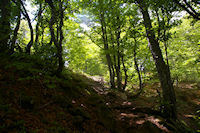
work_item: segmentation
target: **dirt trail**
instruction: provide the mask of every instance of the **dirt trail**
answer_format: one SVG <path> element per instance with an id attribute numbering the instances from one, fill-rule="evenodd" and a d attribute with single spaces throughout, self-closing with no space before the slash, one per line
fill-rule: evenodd
<path id="1" fill-rule="evenodd" d="M 57 133 L 64 132 L 96 133 L 150 133 L 171 132 L 161 123 L 165 120 L 160 115 L 160 111 L 155 111 L 158 107 L 159 103 L 155 88 L 159 88 L 159 84 L 147 85 L 143 93 L 139 97 L 135 99 L 127 93 L 109 89 L 102 85 L 106 82 L 99 80 L 93 80 L 77 74 L 68 75 L 66 79 L 60 79 L 49 77 L 48 76 L 44 78 L 41 76 L 35 79 L 29 78 L 20 79 L 25 74 L 11 69 L 7 70 L 1 69 L 0 70 L 0 132 L 27 132 L 48 133 Z M 198 126 L 194 120 L 195 112 L 199 109 L 200 97 L 200 90 L 194 89 L 195 85 L 189 84 L 182 84 L 176 89 L 177 95 L 177 105 L 179 113 L 179 117 L 187 123 L 191 127 L 196 130 Z"/>
<path id="2" fill-rule="evenodd" d="M 159 117 L 160 113 L 161 112 L 153 110 L 150 106 L 144 106 L 149 104 L 143 104 L 144 100 L 145 99 L 139 98 L 138 97 L 138 101 L 132 99 L 125 94 L 127 93 L 105 89 L 106 87 L 103 86 L 102 83 L 97 80 L 96 84 L 94 86 L 94 90 L 105 99 L 106 105 L 114 111 L 116 121 L 118 121 L 118 124 L 121 128 L 121 132 L 132 133 L 134 130 L 134 133 L 155 133 L 166 132 L 170 132 L 167 128 L 160 123 L 162 119 L 163 118 Z"/>
<path id="3" fill-rule="evenodd" d="M 150 90 L 148 90 L 143 94 L 137 98 L 136 99 L 132 99 L 127 93 L 105 89 L 105 88 L 102 84 L 102 83 L 97 81 L 96 87 L 94 87 L 95 91 L 105 98 L 106 104 L 107 105 L 112 109 L 115 114 L 115 118 L 119 123 L 119 125 L 125 129 L 127 133 L 129 132 L 148 133 L 172 132 L 173 131 L 168 130 L 168 128 L 164 126 L 163 121 L 165 121 L 162 117 L 162 113 L 161 115 L 160 111 L 156 111 L 155 108 L 158 108 L 159 102 L 158 97 L 159 97 L 156 91 L 156 89 L 160 89 L 159 83 L 147 86 L 146 87 Z M 181 83 L 178 89 L 176 86 L 177 100 L 178 116 L 181 121 L 184 120 L 189 127 L 193 129 L 198 130 L 198 120 L 194 119 L 197 111 L 200 109 L 200 89 L 196 88 L 195 89 L 196 85 L 197 84 Z M 150 96 L 145 96 L 147 95 L 152 95 Z"/>

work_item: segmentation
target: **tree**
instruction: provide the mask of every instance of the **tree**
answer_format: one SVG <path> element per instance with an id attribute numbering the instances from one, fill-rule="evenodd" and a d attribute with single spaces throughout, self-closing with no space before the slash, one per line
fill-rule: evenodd
<path id="1" fill-rule="evenodd" d="M 200 14 L 198 9 L 200 5 L 200 1 L 196 0 L 181 0 L 183 1 L 176 0 L 172 0 L 185 11 L 193 17 L 194 19 L 199 20 L 200 20 L 200 15 L 198 14 Z"/>
<path id="2" fill-rule="evenodd" d="M 164 61 L 163 57 L 158 41 L 156 40 L 155 33 L 152 28 L 151 20 L 149 15 L 147 2 L 146 4 L 144 0 L 136 0 L 137 3 L 140 9 L 143 16 L 144 24 L 145 27 L 148 40 L 150 49 L 156 66 L 160 81 L 163 92 L 164 108 L 163 110 L 165 115 L 166 115 L 166 118 L 171 119 L 175 119 L 177 118 L 176 105 L 176 99 L 174 90 L 172 82 L 169 68 Z"/>
<path id="3" fill-rule="evenodd" d="M 194 24 L 192 24 L 193 19 L 182 19 L 182 23 L 179 26 L 172 28 L 171 32 L 175 32 L 172 35 L 172 39 L 170 39 L 169 52 L 169 61 L 173 69 L 171 70 L 173 78 L 179 81 L 184 81 L 199 82 L 199 77 L 200 67 L 199 62 L 200 64 L 200 48 L 199 44 L 200 36 L 199 29 L 200 31 L 200 23 L 199 21 Z"/>
<path id="4" fill-rule="evenodd" d="M 21 5 L 19 1 L 16 2 L 17 10 L 17 23 L 13 33 L 13 36 L 11 42 L 11 46 L 10 50 L 11 48 L 11 53 L 14 53 L 14 48 L 16 47 L 16 43 L 18 32 L 20 27 L 21 19 Z"/>
<path id="5" fill-rule="evenodd" d="M 107 27 L 105 21 L 105 10 L 102 8 L 101 7 L 104 7 L 103 2 L 102 4 L 102 0 L 100 3 L 100 13 L 99 11 L 100 18 L 101 30 L 102 34 L 102 38 L 104 46 L 104 50 L 106 51 L 106 57 L 109 70 L 110 76 L 110 80 L 111 88 L 115 88 L 115 78 L 114 80 L 115 75 L 113 65 L 113 61 L 112 63 L 111 57 L 109 53 L 108 39 L 107 36 Z"/>
<path id="6" fill-rule="evenodd" d="M 21 1 L 23 0 L 19 0 L 23 10 L 22 11 L 23 16 L 24 15 L 27 20 L 30 31 L 30 36 L 31 34 L 30 40 L 26 47 L 26 53 L 29 54 L 30 54 L 31 50 L 31 48 L 34 42 L 33 43 L 34 39 L 34 33 L 32 25 L 31 20 L 25 7 L 23 2 Z"/>
<path id="7" fill-rule="evenodd" d="M 43 5 L 43 4 L 40 0 L 39 4 L 39 8 L 37 16 L 37 22 L 35 30 L 36 35 L 35 40 L 35 47 L 37 51 L 39 43 L 39 39 L 40 33 L 39 26 L 41 23 L 42 19 Z"/>
<path id="8" fill-rule="evenodd" d="M 66 7 L 63 7 L 64 3 L 64 1 L 60 0 L 58 2 L 58 7 L 55 7 L 53 1 L 51 0 L 47 0 L 44 2 L 48 3 L 49 6 L 51 11 L 51 18 L 49 24 L 50 31 L 51 35 L 51 39 L 52 41 L 55 45 L 57 49 L 58 65 L 57 71 L 56 74 L 59 75 L 60 75 L 63 69 L 64 65 L 63 55 L 62 51 L 63 53 L 62 42 L 64 37 L 63 36 L 63 31 L 62 31 L 64 15 L 64 10 L 65 12 Z M 56 23 L 57 36 L 55 35 L 54 24 Z"/>
<path id="9" fill-rule="evenodd" d="M 1 16 L 0 21 L 0 52 L 5 52 L 9 50 L 8 44 L 10 37 L 11 27 L 10 23 L 11 13 L 11 1 L 9 0 L 2 0 L 1 3 L 0 7 L 1 11 L 0 18 Z"/>
<path id="10" fill-rule="evenodd" d="M 93 23 L 98 23 L 99 25 L 93 27 L 94 31 L 89 33 L 91 37 L 91 34 L 95 33 L 96 35 L 101 37 L 101 39 L 97 39 L 95 43 L 99 46 L 98 43 L 100 42 L 104 45 L 99 47 L 102 47 L 103 47 L 107 62 L 109 71 L 111 88 L 115 88 L 116 83 L 118 89 L 125 89 L 127 84 L 128 77 L 127 72 L 125 56 L 127 56 L 124 52 L 123 45 L 123 38 L 125 33 L 127 29 L 127 19 L 130 14 L 126 13 L 127 7 L 128 6 L 123 6 L 123 1 L 116 1 L 110 0 L 108 1 L 86 1 L 82 2 L 86 5 L 87 5 L 87 9 L 93 14 L 95 18 L 95 22 Z M 117 81 L 115 84 L 115 78 L 116 76 Z M 123 80 L 124 81 L 124 85 L 122 85 Z M 92 38 L 93 42 L 95 39 Z M 89 8 L 88 5 L 89 5 L 91 6 Z"/>

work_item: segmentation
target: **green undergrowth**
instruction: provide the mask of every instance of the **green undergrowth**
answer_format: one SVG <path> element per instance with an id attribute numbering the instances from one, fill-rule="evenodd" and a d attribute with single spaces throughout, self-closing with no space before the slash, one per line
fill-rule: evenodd
<path id="1" fill-rule="evenodd" d="M 116 133 L 128 130 L 128 129 L 119 128 L 121 123 L 116 120 L 116 113 L 110 106 L 106 105 L 108 101 L 115 106 L 115 104 L 118 106 L 120 102 L 129 101 L 135 102 L 135 104 L 143 105 L 154 108 L 155 102 L 159 104 L 159 100 L 155 100 L 158 96 L 156 89 L 160 85 L 157 83 L 151 84 L 147 84 L 144 89 L 139 98 L 135 99 L 127 92 L 121 92 L 117 90 L 109 90 L 105 98 L 94 91 L 93 87 L 99 87 L 99 84 L 84 75 L 79 74 L 65 68 L 60 77 L 56 77 L 55 73 L 57 65 L 52 61 L 44 60 L 37 56 L 33 55 L 17 55 L 7 56 L 0 55 L 0 81 L 0 132 L 4 133 L 11 132 L 16 132 L 23 133 L 27 132 L 34 133 L 40 132 L 57 133 L 92 132 L 90 133 L 97 132 L 101 133 L 104 132 L 116 132 Z M 185 110 L 190 111 L 191 106 L 194 112 L 197 107 L 195 100 L 199 98 L 194 95 L 197 93 L 197 89 L 190 89 L 192 90 L 174 88 L 177 92 L 177 100 L 178 110 Z M 177 127 L 173 125 L 167 125 L 168 127 L 172 127 L 172 130 L 180 129 L 184 127 L 183 122 L 178 123 L 183 126 Z M 199 122 L 199 110 L 193 117 L 198 124 Z M 191 85 L 191 88 L 198 85 Z M 190 112 L 182 112 L 186 114 Z M 194 99 L 190 100 L 192 96 Z M 191 131 L 186 128 L 187 129 L 189 133 Z M 159 106 L 154 109 L 158 109 Z"/>
<path id="2" fill-rule="evenodd" d="M 7 57 L 1 55 L 2 59 L 0 62 L 0 132 L 38 132 L 62 133 L 65 132 L 69 133 L 74 132 L 83 132 L 96 131 L 95 126 L 99 127 L 99 132 L 114 131 L 114 118 L 110 109 L 105 105 L 105 101 L 92 89 L 93 81 L 85 76 L 73 72 L 67 69 L 64 70 L 61 77 L 54 76 L 55 67 L 48 61 L 43 60 L 36 56 L 32 55 L 16 55 L 18 54 Z M 90 127 L 94 127 L 94 129 L 90 129 Z"/>

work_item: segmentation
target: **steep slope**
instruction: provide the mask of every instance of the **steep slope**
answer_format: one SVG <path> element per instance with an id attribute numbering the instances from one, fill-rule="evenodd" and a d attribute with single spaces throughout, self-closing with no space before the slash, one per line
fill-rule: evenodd
<path id="1" fill-rule="evenodd" d="M 173 128 L 169 128 L 170 126 L 166 124 L 164 119 L 159 111 L 153 110 L 155 103 L 150 103 L 150 99 L 143 96 L 137 99 L 134 99 L 126 93 L 113 90 L 106 90 L 102 84 L 91 79 L 83 75 L 76 74 L 69 70 L 64 71 L 61 77 L 52 76 L 54 67 L 49 61 L 45 61 L 33 56 L 29 57 L 27 55 L 21 56 L 15 55 L 10 57 L 1 56 L 0 63 L 0 133 L 17 133 L 21 132 L 40 133 L 72 133 L 76 132 L 81 133 L 146 133 L 172 132 Z"/>
<path id="2" fill-rule="evenodd" d="M 94 81 L 82 75 L 75 74 L 71 72 L 66 70 L 61 78 L 56 77 L 45 71 L 46 67 L 47 68 L 51 66 L 41 66 L 45 64 L 43 64 L 38 62 L 37 59 L 32 58 L 28 58 L 24 56 L 9 58 L 5 57 L 1 59 L 0 72 L 0 132 L 53 132 L 51 133 L 60 132 L 113 132 L 114 128 L 114 119 L 111 112 L 108 107 L 104 104 L 103 99 L 95 93 L 92 88 L 94 84 Z"/>

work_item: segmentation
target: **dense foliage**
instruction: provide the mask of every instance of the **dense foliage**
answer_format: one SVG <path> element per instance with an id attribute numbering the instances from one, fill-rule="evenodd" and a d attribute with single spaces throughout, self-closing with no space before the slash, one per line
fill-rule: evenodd
<path id="1" fill-rule="evenodd" d="M 54 76 L 61 77 L 66 69 L 85 74 L 89 76 L 99 76 L 103 79 L 105 79 L 108 86 L 113 89 L 135 92 L 137 96 L 143 92 L 145 84 L 159 81 L 162 89 L 159 93 L 161 98 L 160 103 L 162 107 L 161 111 L 169 121 L 177 119 L 176 98 L 174 86 L 182 82 L 192 82 L 198 84 L 200 83 L 200 23 L 199 12 L 200 4 L 198 0 L 137 0 L 35 0 L 31 1 L 21 0 L 1 0 L 0 13 L 0 49 L 1 55 L 16 56 L 20 55 L 33 57 L 44 62 L 44 72 L 47 72 Z M 133 90 L 134 86 L 138 86 L 139 90 Z"/>

